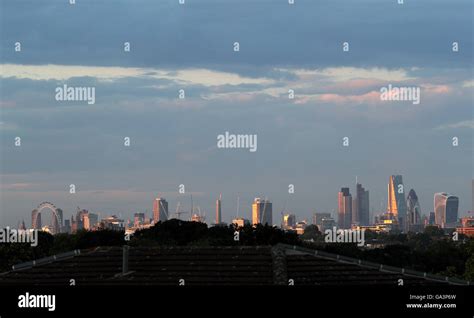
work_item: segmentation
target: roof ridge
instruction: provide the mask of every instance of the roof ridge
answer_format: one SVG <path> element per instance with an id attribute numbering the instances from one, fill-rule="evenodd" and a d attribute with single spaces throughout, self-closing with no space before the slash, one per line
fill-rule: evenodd
<path id="1" fill-rule="evenodd" d="M 286 249 L 290 249 L 306 253 L 310 255 L 331 260 L 342 263 L 347 263 L 366 268 L 375 269 L 384 272 L 396 273 L 405 276 L 420 278 L 431 281 L 442 282 L 455 285 L 472 285 L 472 282 L 452 277 L 437 275 L 425 272 L 421 272 L 413 270 L 372 262 L 337 254 L 327 252 L 309 248 L 293 245 L 278 243 L 277 246 Z"/>

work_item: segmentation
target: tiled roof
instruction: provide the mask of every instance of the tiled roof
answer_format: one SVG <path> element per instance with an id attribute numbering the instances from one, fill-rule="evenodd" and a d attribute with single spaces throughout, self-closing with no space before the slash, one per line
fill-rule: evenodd
<path id="1" fill-rule="evenodd" d="M 398 279 L 403 278 L 405 285 L 426 285 L 443 283 L 399 273 L 392 273 L 375 268 L 371 268 L 294 250 L 284 246 L 276 247 L 262 246 L 264 247 L 129 247 L 128 273 L 122 274 L 123 249 L 119 247 L 101 247 L 91 251 L 83 251 L 78 255 L 73 254 L 67 258 L 36 262 L 37 265 L 0 274 L 0 285 L 69 285 L 72 278 L 76 285 L 178 285 L 182 279 L 185 285 L 262 285 L 285 284 L 291 279 L 295 285 L 331 285 L 398 284 Z"/>

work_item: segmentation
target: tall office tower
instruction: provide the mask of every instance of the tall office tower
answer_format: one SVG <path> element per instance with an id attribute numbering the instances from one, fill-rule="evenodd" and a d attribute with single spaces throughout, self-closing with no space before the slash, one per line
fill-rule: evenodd
<path id="1" fill-rule="evenodd" d="M 474 179 L 472 179 L 472 195 L 471 193 L 472 198 L 472 202 L 471 213 L 474 213 Z"/>
<path id="2" fill-rule="evenodd" d="M 388 190 L 388 203 L 387 212 L 392 213 L 396 218 L 401 219 L 401 218 L 405 219 L 407 211 L 406 208 L 405 190 L 403 184 L 402 175 L 393 175 L 389 177 Z"/>
<path id="3" fill-rule="evenodd" d="M 252 225 L 261 224 L 265 225 L 266 224 L 271 226 L 273 225 L 272 220 L 272 204 L 271 202 L 267 200 L 263 200 L 259 198 L 255 198 L 253 203 L 252 206 Z"/>
<path id="4" fill-rule="evenodd" d="M 39 214 L 37 209 L 34 209 L 32 212 L 32 229 L 41 229 L 42 227 L 41 214 L 40 212 Z"/>
<path id="5" fill-rule="evenodd" d="M 217 225 L 222 223 L 221 206 L 221 198 L 222 196 L 220 194 L 219 199 L 216 200 L 216 213 L 215 224 Z"/>
<path id="6" fill-rule="evenodd" d="M 84 216 L 89 214 L 88 210 L 83 209 L 82 211 L 78 206 L 76 216 L 76 230 L 86 229 L 84 227 Z"/>
<path id="7" fill-rule="evenodd" d="M 350 229 L 352 220 L 352 197 L 349 188 L 341 188 L 341 190 L 338 194 L 338 227 L 342 229 Z"/>
<path id="8" fill-rule="evenodd" d="M 93 213 L 88 212 L 84 214 L 83 215 L 83 225 L 84 229 L 89 230 L 93 230 L 96 225 L 97 227 L 97 224 L 99 221 L 98 215 Z"/>
<path id="9" fill-rule="evenodd" d="M 294 229 L 296 226 L 296 216 L 293 214 L 286 214 L 284 215 L 283 216 L 282 223 L 281 225 L 282 229 Z"/>
<path id="10" fill-rule="evenodd" d="M 429 225 L 434 225 L 436 221 L 435 218 L 435 212 L 430 212 L 428 221 Z"/>
<path id="11" fill-rule="evenodd" d="M 418 199 L 416 192 L 412 189 L 411 189 L 407 197 L 407 224 L 409 227 L 413 225 L 416 225 L 421 223 L 421 211 Z"/>
<path id="12" fill-rule="evenodd" d="M 369 225 L 369 191 L 365 190 L 365 189 L 361 184 L 357 183 L 356 186 L 356 197 L 353 201 L 352 218 L 352 222 L 361 225 L 365 225 L 363 226 Z"/>
<path id="13" fill-rule="evenodd" d="M 164 221 L 168 220 L 168 202 L 163 198 L 158 197 L 154 200 L 153 205 L 153 219 L 155 224 L 159 222 L 160 221 Z"/>
<path id="14" fill-rule="evenodd" d="M 457 221 L 459 201 L 458 197 L 444 193 L 435 193 L 434 198 L 434 203 L 435 223 L 440 226 L 444 228 L 445 227 L 453 227 Z"/>

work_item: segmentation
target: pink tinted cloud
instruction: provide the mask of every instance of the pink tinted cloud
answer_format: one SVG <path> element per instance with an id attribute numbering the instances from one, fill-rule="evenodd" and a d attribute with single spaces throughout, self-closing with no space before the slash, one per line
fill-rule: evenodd
<path id="1" fill-rule="evenodd" d="M 446 85 L 442 85 L 426 84 L 422 84 L 421 86 L 424 92 L 430 94 L 440 94 L 444 95 L 448 94 L 452 92 L 452 88 L 450 86 Z"/>
<path id="2" fill-rule="evenodd" d="M 1 101 L 0 99 L 0 108 L 11 108 L 16 106 L 16 102 L 14 101 Z"/>
<path id="3" fill-rule="evenodd" d="M 380 101 L 380 92 L 376 91 L 371 91 L 365 94 L 357 95 L 344 95 L 331 93 L 309 96 L 304 96 L 297 99 L 296 104 L 305 104 L 309 102 L 322 102 L 327 103 L 346 104 L 356 104 L 367 103 L 374 104 Z"/>

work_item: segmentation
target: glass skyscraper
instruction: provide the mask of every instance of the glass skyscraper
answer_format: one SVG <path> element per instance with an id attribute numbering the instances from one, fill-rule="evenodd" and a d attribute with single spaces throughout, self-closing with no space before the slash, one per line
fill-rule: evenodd
<path id="1" fill-rule="evenodd" d="M 436 224 L 442 227 L 453 227 L 457 221 L 458 215 L 459 200 L 457 196 L 455 196 L 445 193 L 436 193 L 434 196 L 434 204 L 435 220 Z"/>
<path id="2" fill-rule="evenodd" d="M 263 200 L 259 198 L 255 198 L 253 203 L 252 206 L 252 225 L 261 224 L 265 225 L 266 224 L 271 226 L 273 225 L 272 220 L 272 204 L 271 202 L 267 200 Z"/>
<path id="3" fill-rule="evenodd" d="M 403 182 L 401 175 L 393 175 L 389 177 L 388 190 L 388 203 L 387 212 L 391 213 L 398 219 L 405 219 L 407 212 L 405 194 Z"/>
<path id="4" fill-rule="evenodd" d="M 408 226 L 420 224 L 421 222 L 421 210 L 416 192 L 412 189 L 411 189 L 407 197 L 407 224 Z"/>
<path id="5" fill-rule="evenodd" d="M 156 223 L 160 221 L 164 221 L 168 220 L 168 203 L 165 199 L 161 198 L 156 198 L 153 203 L 153 219 L 155 223 Z"/>
<path id="6" fill-rule="evenodd" d="M 338 194 L 338 227 L 342 229 L 350 229 L 352 221 L 352 197 L 349 188 L 341 188 L 341 190 Z"/>

